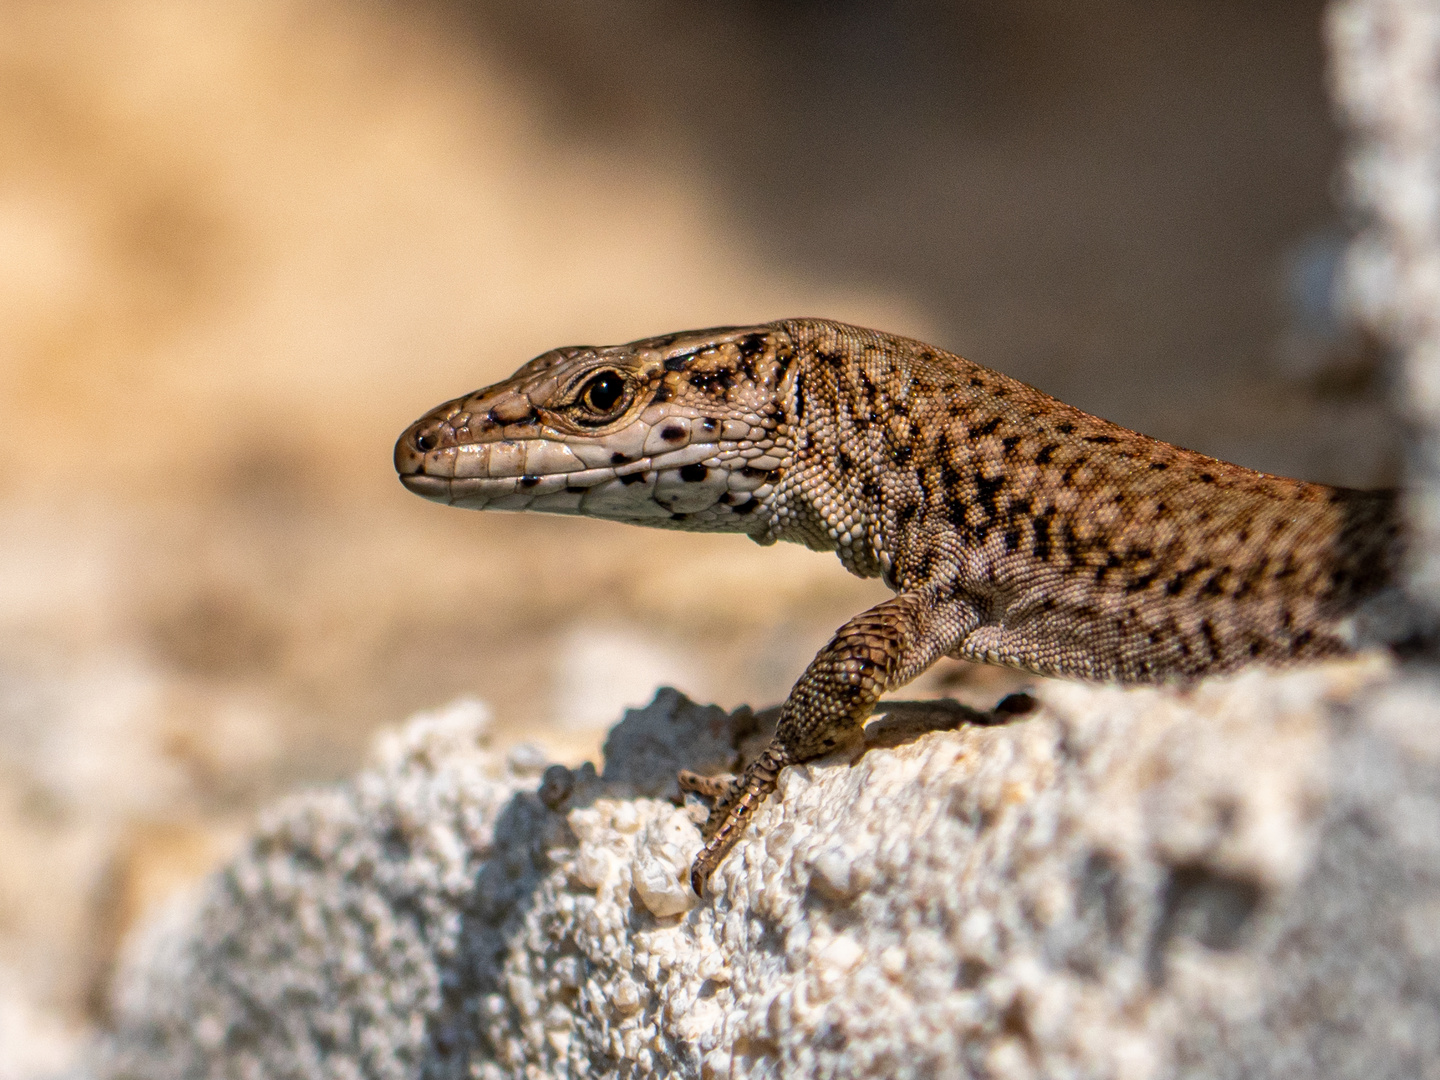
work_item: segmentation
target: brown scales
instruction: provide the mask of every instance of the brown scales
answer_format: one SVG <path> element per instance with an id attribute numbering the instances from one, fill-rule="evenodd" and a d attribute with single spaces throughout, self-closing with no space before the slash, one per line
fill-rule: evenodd
<path id="1" fill-rule="evenodd" d="M 396 446 L 396 463 L 408 487 L 442 501 L 520 509 L 510 491 L 543 492 L 530 508 L 584 513 L 664 527 L 746 532 L 763 544 L 782 539 L 836 552 L 853 573 L 882 577 L 897 595 L 845 624 L 805 671 L 782 708 L 774 743 L 735 785 L 687 776 L 688 785 L 717 797 L 692 877 L 697 892 L 771 790 L 780 769 L 854 743 L 875 701 L 945 655 L 1022 667 L 1045 674 L 1130 682 L 1195 678 L 1258 662 L 1284 664 L 1340 655 L 1352 648 L 1349 619 L 1390 582 L 1398 558 L 1395 495 L 1334 488 L 1261 474 L 1145 437 L 1065 405 L 1019 382 L 919 342 L 816 319 L 676 334 L 609 349 L 565 349 L 537 358 L 506 382 L 442 406 L 411 427 Z M 545 442 L 615 467 L 567 474 L 563 494 L 543 495 L 546 475 L 451 481 L 456 452 L 502 441 L 541 461 Z M 623 385 L 608 410 L 593 407 Z"/>

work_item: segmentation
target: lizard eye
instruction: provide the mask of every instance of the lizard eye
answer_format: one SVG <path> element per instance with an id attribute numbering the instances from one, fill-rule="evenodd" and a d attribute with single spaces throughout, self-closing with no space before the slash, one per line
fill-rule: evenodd
<path id="1" fill-rule="evenodd" d="M 591 378 L 582 388 L 579 400 L 589 409 L 600 414 L 610 413 L 625 393 L 626 385 L 620 375 L 612 371 L 604 371 Z"/>

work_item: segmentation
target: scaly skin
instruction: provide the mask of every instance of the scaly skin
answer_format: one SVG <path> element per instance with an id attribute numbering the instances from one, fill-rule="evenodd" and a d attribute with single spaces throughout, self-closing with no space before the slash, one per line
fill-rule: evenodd
<path id="1" fill-rule="evenodd" d="M 679 333 L 610 348 L 572 347 L 543 354 L 501 383 L 442 405 L 408 428 L 396 445 L 395 464 L 407 488 L 426 497 L 460 507 L 576 514 L 682 530 L 744 532 L 763 545 L 784 539 L 835 552 L 851 573 L 881 577 L 897 595 L 845 623 L 806 669 L 783 705 L 772 745 L 733 784 L 685 776 L 687 786 L 717 796 L 691 876 L 697 893 L 774 786 L 780 769 L 855 744 L 876 701 L 944 656 L 1015 666 L 1042 674 L 1134 683 L 1192 679 L 1256 662 L 1283 665 L 1341 655 L 1353 648 L 1352 617 L 1391 582 L 1398 561 L 1395 495 L 1334 488 L 1261 474 L 1139 435 L 1065 405 L 1015 380 L 919 342 L 827 321 L 791 320 L 758 326 Z"/>

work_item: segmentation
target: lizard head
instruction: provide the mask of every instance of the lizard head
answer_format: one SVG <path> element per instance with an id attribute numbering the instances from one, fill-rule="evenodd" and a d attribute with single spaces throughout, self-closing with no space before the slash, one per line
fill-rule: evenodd
<path id="1" fill-rule="evenodd" d="M 528 510 L 589 516 L 671 528 L 753 532 L 764 527 L 764 509 L 780 478 L 786 457 L 783 398 L 794 355 L 788 336 L 776 326 L 690 331 L 611 347 L 577 346 L 551 350 L 526 364 L 507 380 L 440 405 L 406 429 L 395 446 L 395 465 L 404 486 L 437 502 L 474 509 Z"/>

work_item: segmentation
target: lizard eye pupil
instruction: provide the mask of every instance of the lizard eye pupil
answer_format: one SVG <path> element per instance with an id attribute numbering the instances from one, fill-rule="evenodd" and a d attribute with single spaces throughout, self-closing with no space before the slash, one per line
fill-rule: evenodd
<path id="1" fill-rule="evenodd" d="M 620 399 L 625 389 L 625 384 L 619 375 L 613 372 L 603 372 L 590 380 L 582 391 L 581 398 L 584 404 L 597 412 L 604 413 L 610 411 Z"/>

